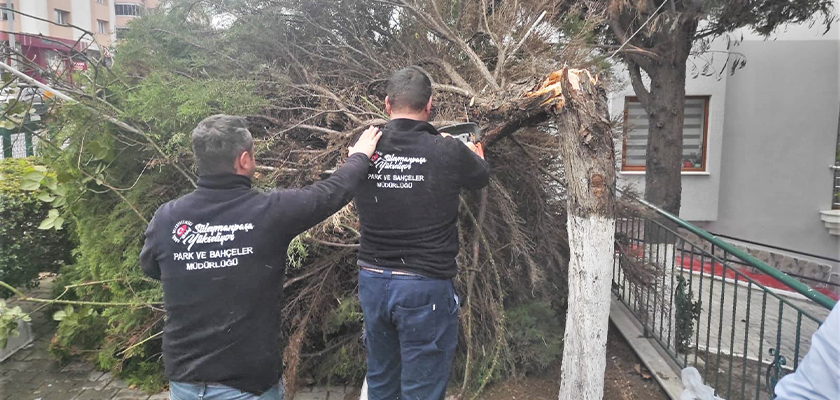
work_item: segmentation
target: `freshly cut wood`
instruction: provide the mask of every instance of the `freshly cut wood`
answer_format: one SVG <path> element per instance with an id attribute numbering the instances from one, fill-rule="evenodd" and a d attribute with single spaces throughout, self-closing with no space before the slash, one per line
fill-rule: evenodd
<path id="1" fill-rule="evenodd" d="M 604 88 L 587 70 L 563 70 L 552 73 L 540 87 L 526 95 L 530 97 L 549 96 L 543 103 L 552 115 L 560 144 L 559 148 L 566 179 L 567 193 L 567 226 L 570 254 L 568 269 L 568 303 L 559 399 L 601 399 L 603 395 L 603 384 L 606 361 L 606 345 L 610 304 L 610 294 L 614 249 L 615 221 L 615 165 L 612 138 Z"/>

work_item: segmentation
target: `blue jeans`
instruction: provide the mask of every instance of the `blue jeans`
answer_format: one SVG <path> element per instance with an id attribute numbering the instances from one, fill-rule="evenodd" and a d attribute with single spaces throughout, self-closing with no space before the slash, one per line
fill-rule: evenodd
<path id="1" fill-rule="evenodd" d="M 283 400 L 284 396 L 284 389 L 281 383 L 274 386 L 266 392 L 259 396 L 230 387 L 224 385 L 211 383 L 207 384 L 195 384 L 170 381 L 170 400 Z"/>
<path id="2" fill-rule="evenodd" d="M 359 294 L 361 307 L 363 311 L 366 337 L 368 400 L 440 400 L 444 398 L 458 338 L 458 299 L 451 280 L 432 279 L 419 276 L 392 275 L 388 270 L 381 274 L 361 269 L 359 277 Z"/>

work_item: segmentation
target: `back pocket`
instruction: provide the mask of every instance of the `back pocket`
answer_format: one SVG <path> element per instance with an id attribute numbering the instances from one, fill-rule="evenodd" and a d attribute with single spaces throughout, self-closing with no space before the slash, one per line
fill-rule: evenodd
<path id="1" fill-rule="evenodd" d="M 436 336 L 437 330 L 437 322 L 436 313 L 443 312 L 440 306 L 433 303 L 414 308 L 405 308 L 395 304 L 394 315 L 399 335 L 400 342 L 405 343 L 412 343 L 416 344 L 433 342 Z"/>

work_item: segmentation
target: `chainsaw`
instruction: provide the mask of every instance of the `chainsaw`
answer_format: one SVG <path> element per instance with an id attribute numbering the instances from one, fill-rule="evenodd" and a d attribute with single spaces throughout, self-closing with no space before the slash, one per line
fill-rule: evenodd
<path id="1" fill-rule="evenodd" d="M 477 124 L 469 122 L 467 123 L 460 123 L 439 128 L 438 131 L 449 134 L 453 137 L 465 143 L 473 143 L 477 149 L 477 153 L 480 157 L 484 158 L 483 148 L 481 144 L 481 129 Z"/>

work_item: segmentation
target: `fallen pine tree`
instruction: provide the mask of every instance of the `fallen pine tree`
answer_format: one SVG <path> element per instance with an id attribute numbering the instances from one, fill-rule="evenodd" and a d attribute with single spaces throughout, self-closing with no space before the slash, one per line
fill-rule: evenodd
<path id="1" fill-rule="evenodd" d="M 48 119 L 48 130 L 40 134 L 44 162 L 57 176 L 56 186 L 39 189 L 67 204 L 56 208 L 69 221 L 78 240 L 75 264 L 64 271 L 60 283 L 68 286 L 59 296 L 77 309 L 67 311 L 51 348 L 57 357 L 89 356 L 102 368 L 120 371 L 132 382 L 153 388 L 162 384 L 159 333 L 164 319 L 159 284 L 142 276 L 136 263 L 146 222 L 160 204 L 191 191 L 195 180 L 189 148 L 189 131 L 205 116 L 216 113 L 247 115 L 255 141 L 259 171 L 254 186 L 264 189 L 304 186 L 325 177 L 341 163 L 352 134 L 370 125 L 383 123 L 384 79 L 399 66 L 416 65 L 426 70 L 434 82 L 435 125 L 470 120 L 483 127 L 485 152 L 494 172 L 488 189 L 462 194 L 459 228 L 461 246 L 457 287 L 463 298 L 461 344 L 454 371 L 463 392 L 477 392 L 497 377 L 526 374 L 544 368 L 560 357 L 568 290 L 566 273 L 571 251 L 566 229 L 567 207 L 579 218 L 595 214 L 614 219 L 614 179 L 611 132 L 602 84 L 595 78 L 605 66 L 593 42 L 602 20 L 590 10 L 570 8 L 562 1 L 487 2 L 177 0 L 164 10 L 134 21 L 112 67 L 93 59 L 94 69 L 56 86 L 81 104 L 55 106 Z M 287 391 L 292 394 L 300 385 L 297 379 L 359 383 L 364 373 L 355 261 L 359 232 L 352 204 L 297 239 L 290 248 L 284 299 L 284 356 Z M 563 157 L 591 164 L 571 175 Z M 219 28 L 218 16 L 230 17 L 227 26 Z M 563 63 L 581 68 L 570 73 Z M 129 307 L 103 307 L 110 302 Z"/>

